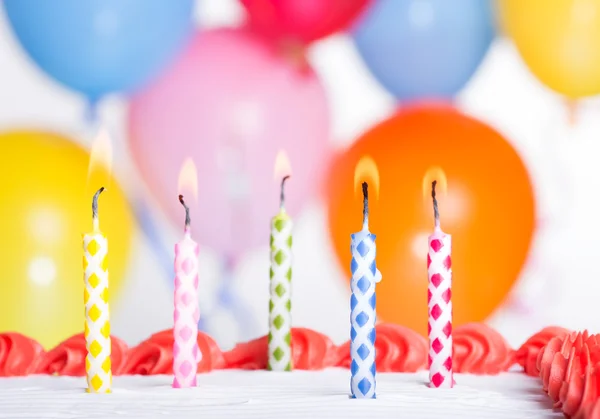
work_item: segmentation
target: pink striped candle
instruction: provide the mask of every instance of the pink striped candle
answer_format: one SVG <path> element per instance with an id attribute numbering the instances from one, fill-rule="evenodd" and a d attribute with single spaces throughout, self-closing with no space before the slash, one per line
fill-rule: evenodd
<path id="1" fill-rule="evenodd" d="M 198 245 L 191 237 L 189 208 L 185 203 L 182 195 L 179 195 L 179 199 L 186 212 L 184 239 L 175 245 L 175 272 L 174 311 L 174 322 L 173 371 L 174 375 L 173 388 L 187 388 L 196 386 L 196 377 L 197 367 L 201 357 L 197 342 L 199 314 L 198 293 L 198 256 L 199 250 Z"/>
<path id="2" fill-rule="evenodd" d="M 435 188 L 437 181 L 432 181 L 432 194 L 434 210 L 435 228 L 434 233 L 429 236 L 427 264 L 428 268 L 428 310 L 429 362 L 429 377 L 430 387 L 439 388 L 451 388 L 454 384 L 452 362 L 453 349 L 452 330 L 452 312 L 451 289 L 452 278 L 451 257 L 451 236 L 443 232 L 440 227 L 438 205 L 436 198 Z"/>

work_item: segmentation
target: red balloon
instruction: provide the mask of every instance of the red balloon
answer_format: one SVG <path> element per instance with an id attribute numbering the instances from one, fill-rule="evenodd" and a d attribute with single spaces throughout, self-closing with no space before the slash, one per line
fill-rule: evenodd
<path id="1" fill-rule="evenodd" d="M 370 201 L 370 231 L 377 236 L 377 266 L 383 277 L 377 288 L 377 311 L 382 320 L 404 325 L 425 335 L 427 327 L 427 236 L 433 231 L 433 213 L 429 185 L 423 178 L 431 167 L 440 167 L 447 177 L 447 195 L 438 191 L 441 226 L 445 232 L 452 235 L 453 302 L 454 326 L 485 320 L 504 300 L 518 277 L 528 254 L 535 222 L 533 190 L 525 166 L 512 146 L 494 129 L 447 106 L 420 106 L 407 108 L 367 132 L 337 159 L 332 169 L 327 188 L 330 231 L 338 258 L 350 277 L 350 235 L 362 227 L 362 198 L 354 195 L 354 173 L 357 162 L 364 156 L 370 156 L 378 166 L 381 187 L 379 197 Z"/>
<path id="2" fill-rule="evenodd" d="M 371 0 L 240 0 L 248 12 L 249 24 L 252 29 L 261 34 L 280 42 L 304 45 L 316 40 L 327 36 L 348 26 L 359 14 Z"/>

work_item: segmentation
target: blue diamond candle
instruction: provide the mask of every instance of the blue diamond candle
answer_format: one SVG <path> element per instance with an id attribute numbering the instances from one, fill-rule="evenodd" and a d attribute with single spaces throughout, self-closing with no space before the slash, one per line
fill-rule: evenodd
<path id="1" fill-rule="evenodd" d="M 369 211 L 368 206 L 368 184 L 363 181 L 362 186 L 364 203 L 363 208 L 363 227 L 361 231 L 351 235 L 351 251 L 352 255 L 351 266 L 352 277 L 351 282 L 351 341 L 350 345 L 351 363 L 351 390 L 352 398 L 376 398 L 376 379 L 375 346 L 376 332 L 375 328 L 376 318 L 376 285 L 381 279 L 381 274 L 376 267 L 376 252 L 375 235 L 370 233 L 368 226 Z"/>

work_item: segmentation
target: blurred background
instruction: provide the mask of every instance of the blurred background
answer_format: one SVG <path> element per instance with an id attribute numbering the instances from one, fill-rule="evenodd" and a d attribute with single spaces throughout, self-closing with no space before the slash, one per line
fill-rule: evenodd
<path id="1" fill-rule="evenodd" d="M 91 229 L 90 149 L 103 129 L 113 144 L 112 177 L 100 202 L 100 223 L 109 240 L 112 333 L 132 345 L 173 324 L 173 245 L 182 238 L 184 214 L 177 200 L 179 171 L 187 158 L 193 159 L 198 171 L 198 200 L 190 202 L 194 237 L 200 244 L 200 328 L 213 336 L 223 349 L 267 333 L 269 264 L 269 219 L 278 212 L 278 182 L 272 177 L 276 152 L 286 150 L 294 173 L 287 187 L 288 211 L 294 219 L 293 323 L 323 332 L 339 343 L 348 339 L 350 234 L 361 228 L 361 201 L 354 197 L 354 167 L 363 155 L 373 156 L 382 180 L 378 200 L 372 199 L 371 231 L 377 234 L 378 266 L 384 277 L 377 290 L 379 320 L 404 324 L 425 334 L 427 236 L 433 228 L 432 209 L 422 182 L 430 167 L 441 167 L 448 180 L 447 194 L 440 201 L 442 228 L 453 236 L 453 289 L 455 324 L 484 320 L 497 327 L 514 346 L 545 325 L 599 329 L 600 317 L 593 315 L 600 293 L 600 237 L 598 156 L 600 140 L 600 0 L 501 0 L 497 3 L 478 0 L 149 0 L 3 0 L 0 19 L 0 331 L 17 331 L 37 339 L 48 349 L 82 329 L 81 234 Z"/>

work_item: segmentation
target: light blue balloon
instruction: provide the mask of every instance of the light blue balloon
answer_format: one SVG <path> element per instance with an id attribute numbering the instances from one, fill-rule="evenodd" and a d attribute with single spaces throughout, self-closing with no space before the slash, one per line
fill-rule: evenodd
<path id="1" fill-rule="evenodd" d="M 428 98 L 451 98 L 466 84 L 480 64 L 494 37 L 492 5 L 490 0 L 376 0 L 358 22 L 353 32 L 353 38 L 360 54 L 376 79 L 399 100 L 410 100 Z"/>
<path id="2" fill-rule="evenodd" d="M 116 92 L 129 93 L 138 88 L 155 76 L 172 60 L 185 44 L 193 29 L 193 0 L 4 0 L 4 6 L 10 23 L 18 39 L 31 58 L 48 74 L 65 85 L 84 94 L 93 102 L 108 93 Z"/>

